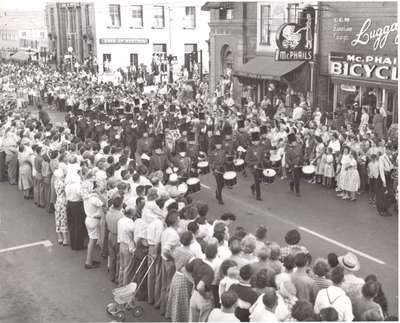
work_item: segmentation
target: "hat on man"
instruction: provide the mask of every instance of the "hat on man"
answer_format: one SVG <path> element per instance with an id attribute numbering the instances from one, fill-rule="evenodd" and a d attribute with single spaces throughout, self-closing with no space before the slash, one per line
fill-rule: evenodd
<path id="1" fill-rule="evenodd" d="M 251 132 L 251 141 L 259 141 L 260 139 L 260 132 L 256 131 L 252 131 L 254 132 Z"/>
<path id="2" fill-rule="evenodd" d="M 189 131 L 187 138 L 188 136 L 188 141 L 195 141 L 195 133 L 191 131 L 190 133 Z"/>
<path id="3" fill-rule="evenodd" d="M 349 270 L 350 271 L 358 271 L 360 268 L 360 264 L 358 260 L 357 256 L 350 252 L 349 252 L 342 256 L 338 257 L 339 264 L 345 269 Z"/>

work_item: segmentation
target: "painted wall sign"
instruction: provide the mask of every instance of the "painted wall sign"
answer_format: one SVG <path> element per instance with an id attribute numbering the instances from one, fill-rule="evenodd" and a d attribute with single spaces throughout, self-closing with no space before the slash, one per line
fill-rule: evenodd
<path id="1" fill-rule="evenodd" d="M 284 23 L 279 29 L 276 36 L 276 41 L 278 48 L 275 53 L 275 60 L 280 61 L 308 61 L 313 59 L 314 40 L 315 18 L 315 11 L 313 7 L 306 7 L 301 14 L 300 24 L 292 23 Z"/>
<path id="2" fill-rule="evenodd" d="M 147 38 L 100 38 L 99 41 L 100 44 L 149 44 L 149 39 Z"/>
<path id="3" fill-rule="evenodd" d="M 394 38 L 394 42 L 397 46 L 398 42 L 398 24 L 399 23 L 395 22 L 390 25 L 385 25 L 381 27 L 375 28 L 371 28 L 372 21 L 371 18 L 367 18 L 364 22 L 356 36 L 351 42 L 351 46 L 362 45 L 367 45 L 371 43 L 374 45 L 372 47 L 375 52 L 378 49 L 383 49 L 386 45 L 390 36 L 393 34 Z"/>
<path id="4" fill-rule="evenodd" d="M 331 52 L 329 59 L 329 71 L 330 75 L 335 76 L 363 79 L 377 80 L 396 81 L 398 80 L 398 76 L 397 57 L 392 57 L 368 55 L 337 53 Z"/>

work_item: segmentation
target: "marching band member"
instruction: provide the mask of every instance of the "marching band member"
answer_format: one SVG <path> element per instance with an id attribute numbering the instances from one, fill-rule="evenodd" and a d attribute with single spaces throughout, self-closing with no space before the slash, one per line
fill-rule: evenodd
<path id="1" fill-rule="evenodd" d="M 297 142 L 295 134 L 292 133 L 288 135 L 288 143 L 286 147 L 285 156 L 286 160 L 285 160 L 289 178 L 290 189 L 292 192 L 296 191 L 296 196 L 300 197 L 300 182 L 302 171 L 301 171 L 303 163 L 303 156 L 302 149 L 301 145 Z"/>
<path id="2" fill-rule="evenodd" d="M 222 190 L 224 186 L 224 181 L 223 177 L 225 165 L 226 157 L 225 152 L 222 148 L 222 139 L 219 135 L 215 135 L 213 139 L 214 144 L 215 148 L 210 152 L 209 159 L 209 163 L 212 170 L 213 171 L 217 186 L 216 193 L 216 199 L 218 200 L 219 204 L 223 205 L 224 203 L 222 199 Z"/>
<path id="3" fill-rule="evenodd" d="M 253 175 L 254 183 L 250 186 L 252 195 L 256 195 L 256 200 L 262 201 L 261 194 L 261 189 L 260 185 L 262 180 L 262 172 L 264 152 L 264 148 L 260 144 L 259 146 L 260 140 L 260 133 L 258 128 L 253 128 L 253 131 L 251 133 L 251 144 L 247 150 L 246 157 L 245 161 L 250 170 Z"/>

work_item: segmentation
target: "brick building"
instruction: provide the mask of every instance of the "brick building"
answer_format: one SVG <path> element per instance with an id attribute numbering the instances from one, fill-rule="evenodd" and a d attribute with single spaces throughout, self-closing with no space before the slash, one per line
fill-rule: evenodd
<path id="1" fill-rule="evenodd" d="M 320 16 L 319 61 L 319 72 L 317 85 L 318 103 L 321 107 L 330 111 L 351 105 L 356 102 L 369 108 L 371 115 L 373 112 L 373 108 L 383 106 L 388 112 L 388 122 L 392 120 L 397 123 L 398 89 L 398 64 L 397 59 L 398 53 L 397 36 L 397 2 L 385 2 L 363 2 L 361 6 L 359 2 L 321 2 L 322 9 Z"/>
<path id="2" fill-rule="evenodd" d="M 63 63 L 67 63 L 67 59 L 65 59 L 65 55 L 69 55 L 68 48 L 72 46 L 72 54 L 76 61 L 82 63 L 86 57 L 93 56 L 96 51 L 94 9 L 94 3 L 76 2 L 67 3 L 53 2 L 46 4 L 46 20 L 48 32 L 49 44 L 49 51 L 55 56 L 58 67 Z"/>
<path id="3" fill-rule="evenodd" d="M 312 89 L 310 82 L 311 76 L 310 63 L 301 61 L 275 61 L 276 39 L 276 33 L 285 22 L 298 23 L 301 12 L 305 5 L 298 3 L 290 3 L 286 1 L 261 1 L 257 2 L 207 2 L 202 9 L 210 11 L 210 90 L 215 90 L 226 68 L 230 69 L 233 76 L 233 89 L 232 94 L 235 102 L 239 103 L 244 95 L 250 95 L 255 102 L 260 102 L 265 95 L 272 98 L 276 91 L 270 89 L 278 89 L 283 93 L 294 91 L 301 91 L 304 97 L 310 97 Z"/>

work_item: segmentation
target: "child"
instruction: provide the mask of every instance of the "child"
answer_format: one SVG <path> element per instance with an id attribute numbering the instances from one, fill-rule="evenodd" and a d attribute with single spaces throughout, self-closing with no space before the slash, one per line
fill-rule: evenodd
<path id="1" fill-rule="evenodd" d="M 334 157 L 332 153 L 332 148 L 328 147 L 327 149 L 326 158 L 326 162 L 324 172 L 324 179 L 326 183 L 326 187 L 329 188 L 331 188 L 333 183 L 333 179 L 335 175 L 334 162 Z"/>
<path id="2" fill-rule="evenodd" d="M 220 282 L 219 287 L 219 296 L 221 299 L 221 295 L 225 292 L 228 291 L 231 285 L 239 283 L 239 270 L 236 262 L 232 260 L 226 259 L 228 260 L 223 261 L 220 267 L 220 271 L 223 277 Z"/>

